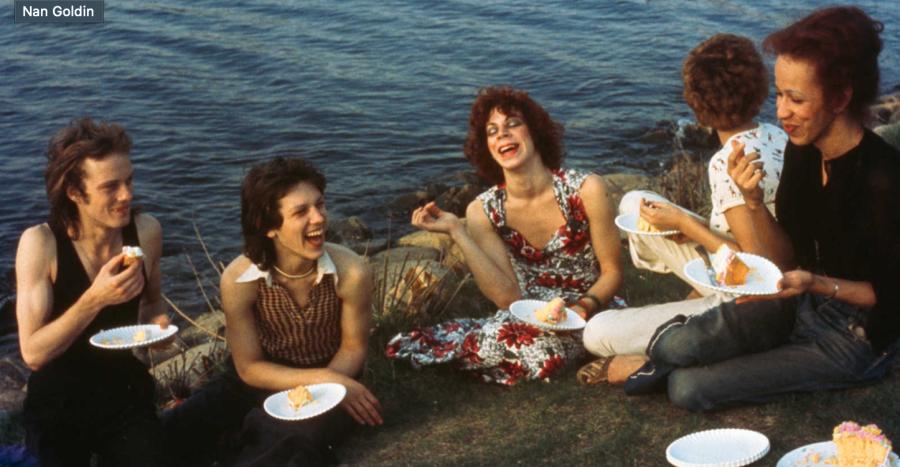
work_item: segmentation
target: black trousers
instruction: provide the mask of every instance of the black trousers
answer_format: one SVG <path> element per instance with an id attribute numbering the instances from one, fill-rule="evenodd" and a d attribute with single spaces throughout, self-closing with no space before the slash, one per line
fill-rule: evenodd
<path id="1" fill-rule="evenodd" d="M 43 394 L 36 390 L 26 398 L 24 410 L 24 422 L 28 452 L 38 458 L 43 467 L 70 466 L 75 467 L 90 466 L 92 455 L 97 454 L 100 466 L 171 466 L 161 424 L 156 414 L 153 395 L 153 381 L 144 370 L 144 374 L 130 381 L 122 390 L 104 391 L 102 387 L 94 391 L 83 388 L 64 394 Z"/>
<path id="2" fill-rule="evenodd" d="M 271 393 L 249 387 L 239 378 L 232 364 L 224 374 L 207 384 L 182 404 L 163 415 L 163 425 L 168 438 L 168 445 L 186 465 L 199 466 L 217 462 L 222 465 L 260 466 L 331 465 L 338 463 L 333 451 L 349 434 L 357 424 L 340 406 L 312 419 L 300 421 L 283 421 L 272 418 L 262 410 L 263 402 Z"/>

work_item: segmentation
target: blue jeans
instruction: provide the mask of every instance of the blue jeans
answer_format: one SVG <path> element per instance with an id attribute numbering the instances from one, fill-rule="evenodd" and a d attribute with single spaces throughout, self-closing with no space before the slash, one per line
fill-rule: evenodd
<path id="1" fill-rule="evenodd" d="M 788 299 L 746 303 L 739 305 L 729 302 L 692 317 L 677 319 L 663 325 L 646 350 L 651 361 L 628 379 L 625 392 L 640 393 L 648 386 L 667 377 L 669 398 L 676 405 L 691 410 L 709 410 L 747 402 L 763 402 L 781 394 L 799 391 L 812 391 L 860 386 L 886 376 L 890 366 L 890 353 L 876 353 L 866 339 L 857 332 L 863 311 L 851 305 L 808 293 Z"/>

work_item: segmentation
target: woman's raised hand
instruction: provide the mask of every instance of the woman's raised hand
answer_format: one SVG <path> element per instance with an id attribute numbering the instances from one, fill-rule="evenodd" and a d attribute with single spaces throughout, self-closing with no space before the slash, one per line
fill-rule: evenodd
<path id="1" fill-rule="evenodd" d="M 441 210 L 433 201 L 413 211 L 411 219 L 412 225 L 418 228 L 429 231 L 450 234 L 456 229 L 463 227 L 462 221 L 453 213 Z"/>
<path id="2" fill-rule="evenodd" d="M 745 145 L 739 141 L 733 139 L 732 144 L 732 151 L 728 158 L 728 173 L 741 192 L 748 208 L 755 209 L 764 205 L 764 195 L 760 182 L 766 174 L 762 164 L 759 160 L 760 156 L 756 153 L 744 154 Z"/>

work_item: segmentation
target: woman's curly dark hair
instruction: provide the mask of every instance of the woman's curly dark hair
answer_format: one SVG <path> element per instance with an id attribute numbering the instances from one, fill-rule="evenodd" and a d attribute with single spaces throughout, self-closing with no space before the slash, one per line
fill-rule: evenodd
<path id="1" fill-rule="evenodd" d="M 684 98 L 695 114 L 697 121 L 703 125 L 720 130 L 730 130 L 750 121 L 758 114 L 761 106 L 768 95 L 768 72 L 761 56 L 752 42 L 746 38 L 730 34 L 716 34 L 695 47 L 684 60 L 682 71 L 682 77 L 684 85 Z"/>
<path id="2" fill-rule="evenodd" d="M 273 241 L 267 235 L 270 230 L 279 228 L 284 221 L 280 213 L 280 201 L 293 187 L 302 182 L 309 183 L 324 194 L 326 183 L 324 175 L 312 164 L 300 158 L 291 158 L 277 157 L 270 161 L 253 166 L 244 178 L 241 189 L 241 223 L 244 242 L 244 254 L 263 270 L 267 270 L 275 263 L 276 257 Z"/>
<path id="3" fill-rule="evenodd" d="M 806 61 L 814 66 L 818 83 L 823 87 L 826 104 L 834 108 L 842 98 L 843 91 L 848 87 L 852 89 L 852 97 L 846 108 L 850 115 L 860 120 L 864 117 L 868 107 L 878 95 L 880 76 L 877 58 L 883 46 L 879 35 L 883 30 L 883 24 L 871 18 L 862 10 L 853 6 L 841 6 L 818 10 L 787 27 L 769 35 L 762 43 L 766 52 Z"/>
<path id="4" fill-rule="evenodd" d="M 495 108 L 507 116 L 515 114 L 520 115 L 524 120 L 545 167 L 558 170 L 564 158 L 563 126 L 551 118 L 548 112 L 531 98 L 526 92 L 505 86 L 494 86 L 481 89 L 472 107 L 469 122 L 469 128 L 464 148 L 464 152 L 468 160 L 476 169 L 480 176 L 492 184 L 501 184 L 504 180 L 503 171 L 490 154 L 487 144 L 486 126 L 491 113 Z"/>

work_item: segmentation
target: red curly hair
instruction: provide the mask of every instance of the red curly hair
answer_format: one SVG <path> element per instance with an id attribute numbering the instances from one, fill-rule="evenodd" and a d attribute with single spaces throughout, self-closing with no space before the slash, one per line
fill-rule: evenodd
<path id="1" fill-rule="evenodd" d="M 464 152 L 468 160 L 476 169 L 480 176 L 492 184 L 501 184 L 504 180 L 503 171 L 490 154 L 487 144 L 486 126 L 491 112 L 496 109 L 506 115 L 519 115 L 524 119 L 544 166 L 553 169 L 559 169 L 564 158 L 563 126 L 551 118 L 548 112 L 531 98 L 526 92 L 505 86 L 494 86 L 481 89 L 473 103 L 469 120 L 469 129 L 464 148 Z"/>
<path id="2" fill-rule="evenodd" d="M 730 34 L 716 34 L 695 47 L 686 58 L 683 64 L 682 73 L 685 100 L 692 109 L 699 123 L 720 130 L 730 130 L 750 121 L 758 114 L 761 106 L 768 95 L 768 72 L 762 58 L 753 43 L 747 38 Z"/>
<path id="3" fill-rule="evenodd" d="M 883 28 L 883 24 L 871 18 L 862 10 L 852 5 L 821 9 L 783 29 L 769 35 L 763 42 L 765 51 L 777 55 L 783 55 L 810 63 L 815 69 L 818 82 L 823 88 L 826 104 L 834 108 L 840 100 L 845 89 L 852 88 L 852 96 L 847 108 L 848 114 L 862 121 L 868 107 L 877 97 L 880 77 L 877 58 L 883 46 L 879 35 Z"/>

